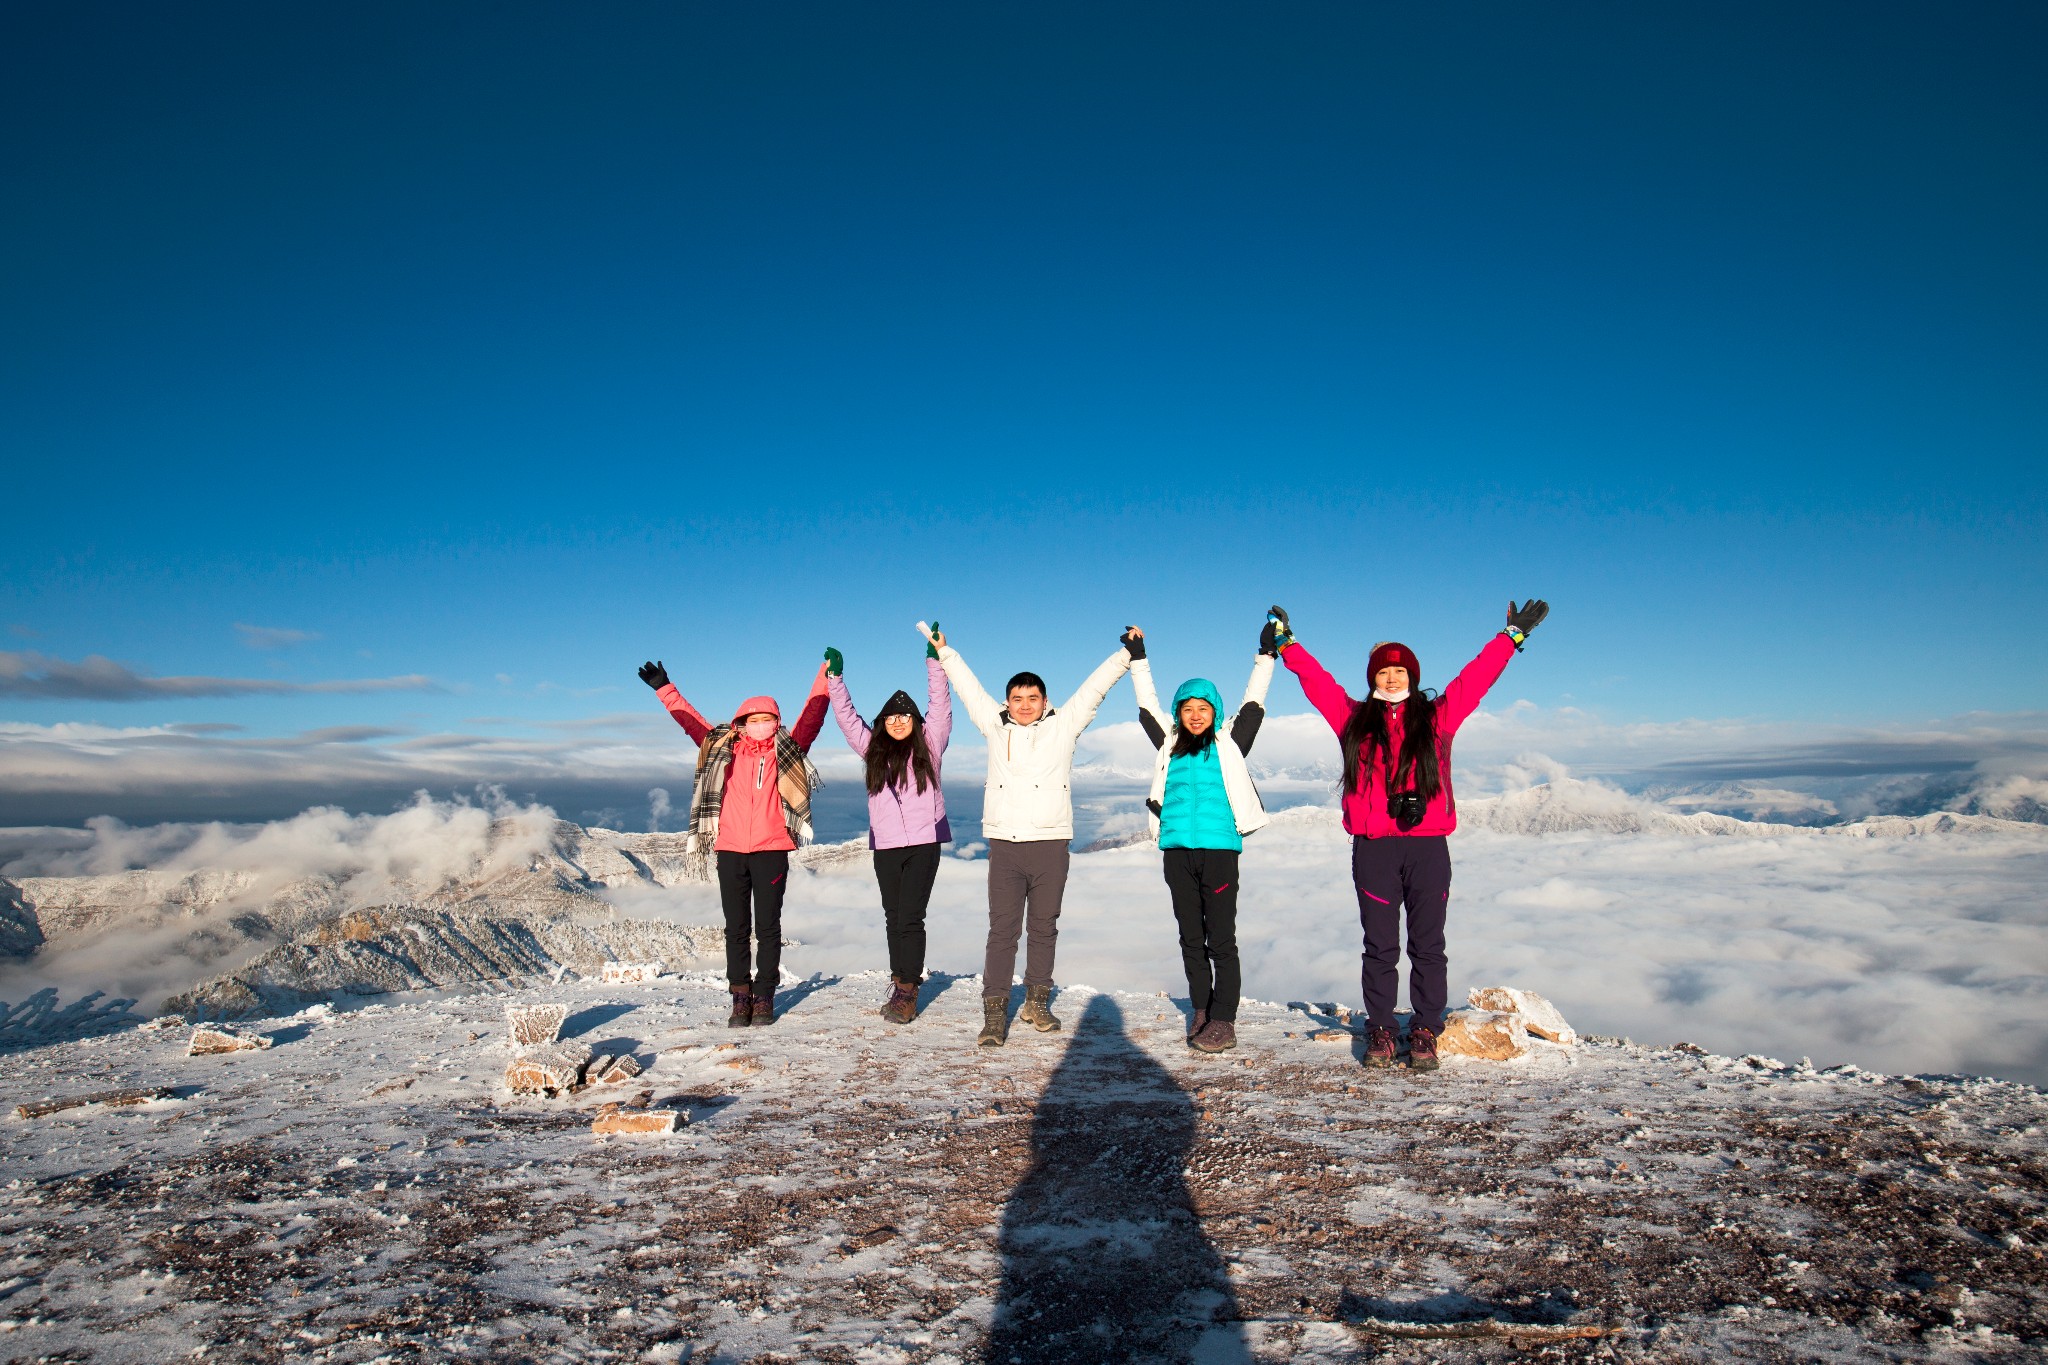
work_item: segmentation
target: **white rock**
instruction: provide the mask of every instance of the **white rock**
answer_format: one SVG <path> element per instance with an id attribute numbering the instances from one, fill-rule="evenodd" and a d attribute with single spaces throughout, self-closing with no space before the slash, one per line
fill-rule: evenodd
<path id="1" fill-rule="evenodd" d="M 569 1042 L 558 1042 L 534 1048 L 511 1062 L 505 1074 L 506 1085 L 516 1093 L 555 1094 L 569 1090 L 581 1083 L 585 1067 L 591 1059 L 592 1051 L 587 1045 Z"/>
<path id="2" fill-rule="evenodd" d="M 188 1045 L 188 1055 L 194 1056 L 215 1054 L 246 1050 L 269 1049 L 273 1044 L 273 1039 L 265 1035 L 259 1035 L 223 1028 L 201 1027 L 196 1029 Z"/>
<path id="3" fill-rule="evenodd" d="M 506 1003 L 506 1014 L 512 1045 L 515 1049 L 539 1046 L 555 1042 L 559 1038 L 560 1030 L 567 1017 L 568 1006 L 558 1003 L 526 1005 Z"/>
<path id="4" fill-rule="evenodd" d="M 655 981 L 664 974 L 665 966 L 661 961 L 645 962 L 627 962 L 611 961 L 603 964 L 601 978 L 604 984 L 634 984 Z"/>
<path id="5" fill-rule="evenodd" d="M 1519 1015 L 1527 1032 L 1565 1046 L 1575 1045 L 1578 1037 L 1554 1005 L 1544 997 L 1533 992 L 1507 987 L 1475 987 L 1468 992 L 1468 1001 L 1475 1009 Z"/>

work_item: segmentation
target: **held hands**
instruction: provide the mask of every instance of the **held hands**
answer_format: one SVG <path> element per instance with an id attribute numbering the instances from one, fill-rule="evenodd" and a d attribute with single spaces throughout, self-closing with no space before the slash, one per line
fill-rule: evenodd
<path id="1" fill-rule="evenodd" d="M 836 677 L 843 675 L 844 661 L 841 651 L 832 647 L 827 647 L 824 652 L 825 670 L 828 675 Z"/>
<path id="2" fill-rule="evenodd" d="M 1528 599 L 1519 608 L 1512 599 L 1508 605 L 1507 628 L 1518 636 L 1525 636 L 1534 630 L 1546 617 L 1549 609 L 1546 601 L 1539 599 Z"/>
<path id="3" fill-rule="evenodd" d="M 938 649 L 945 644 L 944 633 L 940 631 L 938 622 L 934 620 L 931 624 L 931 633 L 927 640 L 926 651 L 928 659 L 938 659 Z"/>
<path id="4" fill-rule="evenodd" d="M 670 680 L 661 661 L 650 661 L 645 663 L 637 670 L 639 678 L 649 687 L 658 690 L 671 684 Z"/>
<path id="5" fill-rule="evenodd" d="M 1259 653 L 1276 657 L 1285 647 L 1293 642 L 1288 615 L 1284 608 L 1276 605 L 1269 608 L 1267 619 L 1259 636 Z"/>
<path id="6" fill-rule="evenodd" d="M 1131 624 L 1119 638 L 1119 642 L 1130 655 L 1133 662 L 1146 658 L 1143 630 Z"/>

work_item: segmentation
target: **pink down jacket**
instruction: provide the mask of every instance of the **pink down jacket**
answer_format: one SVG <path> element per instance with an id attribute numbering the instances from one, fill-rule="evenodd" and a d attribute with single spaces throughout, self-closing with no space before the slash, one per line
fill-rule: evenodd
<path id="1" fill-rule="evenodd" d="M 1405 832 L 1396 825 L 1387 811 L 1388 753 L 1376 753 L 1355 790 L 1345 792 L 1342 802 L 1343 826 L 1352 835 L 1369 837 L 1448 835 L 1457 829 L 1456 805 L 1452 787 L 1451 744 L 1456 733 L 1504 671 L 1515 650 L 1507 635 L 1498 633 L 1444 690 L 1437 704 L 1438 730 L 1442 785 L 1419 824 Z M 1299 678 L 1306 698 L 1340 737 L 1357 705 L 1336 680 L 1297 642 L 1282 650 L 1281 660 Z M 1390 751 L 1398 756 L 1405 704 L 1394 708 L 1389 718 Z"/>

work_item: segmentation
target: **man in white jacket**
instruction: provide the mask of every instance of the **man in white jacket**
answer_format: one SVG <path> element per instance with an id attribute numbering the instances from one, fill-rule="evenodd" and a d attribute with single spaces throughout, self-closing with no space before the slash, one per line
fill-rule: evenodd
<path id="1" fill-rule="evenodd" d="M 977 1041 L 983 1046 L 1000 1046 L 1006 1041 L 1008 1002 L 1021 931 L 1026 941 L 1026 1000 L 1018 1018 L 1044 1032 L 1061 1027 L 1049 1008 L 1061 900 L 1068 873 L 1072 835 L 1071 772 L 1076 744 L 1108 693 L 1131 666 L 1133 633 L 1126 631 L 1121 648 L 1096 668 L 1062 707 L 1047 707 L 1045 683 L 1034 673 L 1018 673 L 1006 687 L 1006 706 L 996 703 L 941 632 L 931 636 L 956 698 L 989 744 L 983 830 L 989 845 L 989 928 L 984 969 L 984 1024 Z"/>

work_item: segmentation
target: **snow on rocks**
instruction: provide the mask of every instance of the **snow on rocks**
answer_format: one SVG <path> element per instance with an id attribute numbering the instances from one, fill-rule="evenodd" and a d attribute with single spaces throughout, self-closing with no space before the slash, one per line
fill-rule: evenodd
<path id="1" fill-rule="evenodd" d="M 524 1051 L 507 1067 L 504 1078 L 508 1087 L 516 1093 L 561 1094 L 582 1084 L 586 1065 L 591 1061 L 593 1054 L 589 1045 L 571 1042 L 553 1042 Z"/>
<path id="2" fill-rule="evenodd" d="M 636 1058 L 629 1053 L 612 1056 L 600 1056 L 589 1065 L 585 1074 L 589 1083 L 618 1083 L 641 1075 L 642 1068 Z"/>
<path id="3" fill-rule="evenodd" d="M 656 981 L 664 975 L 665 969 L 663 962 L 629 962 L 612 961 L 602 964 L 601 981 L 606 984 L 638 984 Z"/>
<path id="4" fill-rule="evenodd" d="M 1068 1027 L 978 1050 L 979 980 L 938 974 L 917 1022 L 893 1029 L 872 1015 L 886 975 L 851 973 L 789 993 L 776 1028 L 728 1036 L 723 973 L 701 971 L 654 992 L 581 981 L 512 992 L 514 1003 L 566 1003 L 572 1030 L 609 1055 L 630 1045 L 644 1072 L 634 1086 L 515 1098 L 500 1086 L 502 997 L 492 993 L 352 1003 L 259 1060 L 263 1080 L 191 1103 L 69 1109 L 0 1128 L 0 1274 L 9 1359 L 252 1358 L 270 1349 L 364 1359 L 755 1359 L 953 1361 L 993 1359 L 1467 1360 L 1505 1365 L 1533 1345 L 1563 1360 L 2032 1360 L 2048 1336 L 2048 1172 L 2041 1159 L 2048 1095 L 1998 1080 L 1785 1067 L 1590 1037 L 1571 1050 L 1536 1042 L 1517 1064 L 1366 1070 L 1357 1051 L 1305 1041 L 1329 1013 L 1246 1000 L 1227 1059 L 1189 1053 L 1183 1001 L 1064 988 L 1055 1005 Z M 148 1086 L 164 1077 L 163 1037 L 132 1029 L 9 1055 L 15 1098 Z M 414 1083 L 372 1094 L 394 1072 Z"/>
<path id="5" fill-rule="evenodd" d="M 1528 1033 L 1565 1046 L 1573 1046 L 1577 1041 L 1577 1035 L 1550 1001 L 1536 993 L 1509 987 L 1473 987 L 1468 994 L 1468 1001 L 1475 1009 L 1517 1015 Z"/>
<path id="6" fill-rule="evenodd" d="M 515 1049 L 534 1047 L 555 1042 L 568 1015 L 567 1006 L 559 1003 L 521 1004 L 508 1002 L 505 1007 L 506 1019 L 512 1045 Z"/>
<path id="7" fill-rule="evenodd" d="M 250 1050 L 266 1050 L 272 1047 L 274 1040 L 271 1036 L 217 1026 L 203 1026 L 195 1029 L 188 1044 L 187 1056 L 200 1056 Z"/>
<path id="8" fill-rule="evenodd" d="M 1478 1009 L 1462 1009 L 1447 1012 L 1438 1042 L 1438 1051 L 1445 1055 L 1495 1061 L 1511 1060 L 1525 1055 L 1529 1049 L 1529 1036 L 1520 1014 Z"/>

